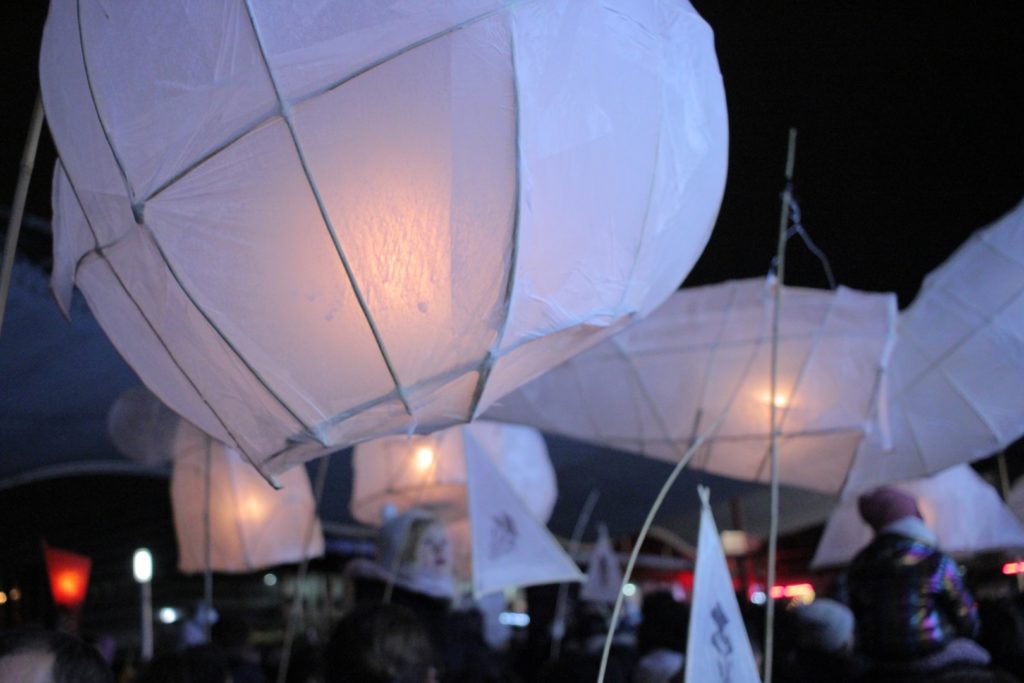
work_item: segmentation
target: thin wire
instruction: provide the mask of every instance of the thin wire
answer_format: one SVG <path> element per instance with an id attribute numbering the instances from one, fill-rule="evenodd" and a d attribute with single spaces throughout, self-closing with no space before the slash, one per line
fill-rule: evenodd
<path id="1" fill-rule="evenodd" d="M 775 583 L 779 526 L 778 432 L 777 411 L 778 358 L 780 310 L 785 272 L 785 250 L 789 215 L 797 132 L 795 128 L 790 128 L 787 154 L 786 175 L 786 186 L 784 191 L 780 219 L 777 253 L 776 285 L 772 325 L 770 392 L 770 469 L 771 473 L 770 500 L 770 524 L 768 554 L 767 583 L 769 597 L 766 611 L 764 683 L 771 683 L 773 674 L 775 601 L 769 596 Z"/>
<path id="2" fill-rule="evenodd" d="M 551 659 L 556 661 L 559 657 L 561 644 L 564 634 L 565 615 L 569 584 L 563 581 L 559 587 L 556 603 L 554 625 L 558 629 L 553 632 L 551 651 Z M 595 487 L 589 494 L 578 517 L 570 542 L 569 549 L 570 557 L 575 558 L 584 532 L 587 527 L 594 508 L 600 496 L 600 491 Z"/>
<path id="3" fill-rule="evenodd" d="M 290 663 L 291 654 L 302 606 L 302 589 L 306 579 L 310 562 L 309 551 L 313 539 L 327 476 L 329 461 L 329 456 L 324 456 L 318 463 L 314 488 L 315 505 L 306 528 L 303 549 L 303 557 L 295 582 L 295 593 L 293 598 L 288 620 L 276 682 L 285 683 Z"/>
<path id="4" fill-rule="evenodd" d="M 783 195 L 783 201 L 788 203 L 790 216 L 789 222 L 790 226 L 786 232 L 786 240 L 795 236 L 799 236 L 806 247 L 820 262 L 831 290 L 837 289 L 837 283 L 828 258 L 825 253 L 812 239 L 802 223 L 801 212 L 799 205 L 793 194 L 793 187 L 791 182 L 787 182 Z M 771 272 L 778 272 L 778 255 L 771 260 Z"/>

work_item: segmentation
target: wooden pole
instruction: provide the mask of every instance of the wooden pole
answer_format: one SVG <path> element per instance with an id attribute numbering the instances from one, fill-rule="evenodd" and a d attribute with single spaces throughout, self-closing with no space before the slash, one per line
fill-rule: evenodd
<path id="1" fill-rule="evenodd" d="M 17 184 L 8 223 L 2 265 L 0 272 L 0 333 L 2 330 L 6 305 L 13 269 L 16 246 L 19 236 L 27 195 L 32 174 L 44 115 L 41 96 L 37 94 L 23 151 Z"/>

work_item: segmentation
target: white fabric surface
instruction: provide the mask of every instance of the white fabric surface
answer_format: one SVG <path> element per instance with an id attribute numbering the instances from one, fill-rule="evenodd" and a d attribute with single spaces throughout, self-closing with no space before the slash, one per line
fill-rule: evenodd
<path id="1" fill-rule="evenodd" d="M 388 434 L 431 431 L 474 418 L 497 398 L 653 309 L 678 286 L 704 248 L 720 204 L 728 156 L 724 93 L 709 28 L 686 1 L 614 0 L 606 3 L 473 0 L 408 2 L 300 0 L 218 3 L 55 0 L 43 34 L 40 75 L 46 113 L 60 156 L 54 183 L 54 290 L 66 310 L 74 284 L 81 289 L 101 326 L 139 376 L 169 407 L 271 473 L 337 448 Z"/>
<path id="2" fill-rule="evenodd" d="M 864 439 L 845 490 L 853 493 L 885 483 L 925 476 L 956 464 L 970 462 L 995 453 L 1024 435 L 1024 300 L 1024 202 L 995 223 L 977 232 L 945 262 L 927 276 L 915 301 L 900 315 L 898 340 L 891 363 L 888 400 L 891 442 L 876 438 Z"/>
<path id="3" fill-rule="evenodd" d="M 546 431 L 673 462 L 679 459 L 698 435 L 708 439 L 693 459 L 690 466 L 726 476 L 764 482 L 769 480 L 771 318 L 774 304 L 772 281 L 753 279 L 680 290 L 653 314 L 611 339 L 583 353 L 502 399 L 487 413 L 488 418 L 533 426 Z M 836 292 L 785 287 L 781 307 L 779 361 L 779 476 L 782 483 L 833 493 L 840 491 L 861 436 L 871 430 L 882 374 L 893 340 L 896 310 L 894 295 L 865 293 L 840 287 Z"/>

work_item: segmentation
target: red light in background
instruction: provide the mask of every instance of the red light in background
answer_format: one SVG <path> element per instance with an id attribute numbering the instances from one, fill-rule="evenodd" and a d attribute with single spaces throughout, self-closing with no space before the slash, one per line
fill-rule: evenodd
<path id="1" fill-rule="evenodd" d="M 51 591 L 54 603 L 73 609 L 77 608 L 84 602 L 87 592 L 91 567 L 91 559 L 86 556 L 50 547 L 44 544 L 44 552 Z"/>
<path id="2" fill-rule="evenodd" d="M 781 585 L 777 585 L 772 588 L 769 595 L 774 599 L 789 598 L 813 598 L 815 594 L 813 586 L 808 583 L 800 583 L 802 584 Z"/>
<path id="3" fill-rule="evenodd" d="M 1015 575 L 1024 573 L 1024 561 L 1019 561 L 1015 562 L 1010 562 L 1003 565 L 1002 572 L 1005 575 Z"/>

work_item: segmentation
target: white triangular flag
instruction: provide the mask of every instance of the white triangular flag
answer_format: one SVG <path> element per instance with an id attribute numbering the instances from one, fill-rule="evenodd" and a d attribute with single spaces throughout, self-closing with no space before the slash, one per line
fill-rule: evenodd
<path id="1" fill-rule="evenodd" d="M 599 531 L 599 536 L 588 561 L 586 580 L 579 593 L 580 600 L 598 603 L 614 604 L 619 593 L 622 577 L 618 558 L 611 544 L 606 527 L 602 525 Z"/>
<path id="2" fill-rule="evenodd" d="M 709 503 L 707 488 L 698 487 L 703 504 L 701 516 L 686 658 L 685 680 L 697 683 L 760 683 L 755 661 L 736 597 L 733 585 Z"/>
<path id="3" fill-rule="evenodd" d="M 471 540 L 473 591 L 476 597 L 514 586 L 518 587 L 583 580 L 583 576 L 574 562 L 565 552 L 543 524 L 536 520 L 487 456 L 473 449 L 466 449 L 467 487 Z"/>

